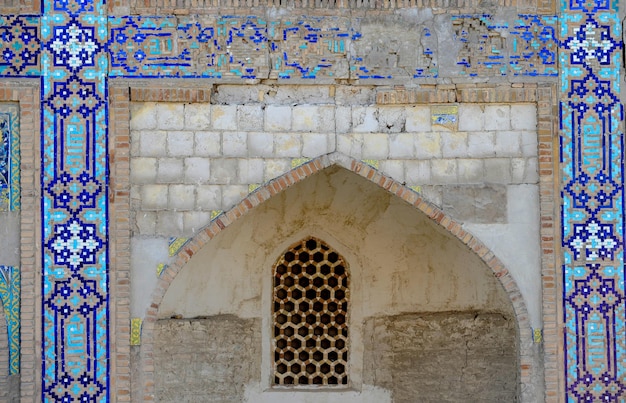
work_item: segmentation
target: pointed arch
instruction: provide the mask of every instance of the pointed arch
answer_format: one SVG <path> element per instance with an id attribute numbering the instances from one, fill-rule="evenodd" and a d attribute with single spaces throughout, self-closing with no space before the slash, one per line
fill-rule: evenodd
<path id="1" fill-rule="evenodd" d="M 141 358 L 144 400 L 154 400 L 154 376 L 153 361 L 154 331 L 160 305 L 168 289 L 178 274 L 195 253 L 201 249 L 217 235 L 252 209 L 299 182 L 331 166 L 339 166 L 364 178 L 407 203 L 427 216 L 430 220 L 457 239 L 479 257 L 489 268 L 502 286 L 512 305 L 515 314 L 519 339 L 519 379 L 521 385 L 531 384 L 531 376 L 535 371 L 532 355 L 531 330 L 526 304 L 515 280 L 497 256 L 483 243 L 477 238 L 463 229 L 461 224 L 446 214 L 435 205 L 413 190 L 380 172 L 373 166 L 338 152 L 334 152 L 311 160 L 268 182 L 251 193 L 233 208 L 217 217 L 180 249 L 174 262 L 165 269 L 152 295 L 151 303 L 145 314 L 142 331 Z"/>

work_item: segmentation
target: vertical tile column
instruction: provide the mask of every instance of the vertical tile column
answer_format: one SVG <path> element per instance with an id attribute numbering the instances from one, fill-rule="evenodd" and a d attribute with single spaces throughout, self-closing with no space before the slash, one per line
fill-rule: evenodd
<path id="1" fill-rule="evenodd" d="M 561 14 L 560 138 L 561 150 L 560 158 L 561 168 L 563 277 L 564 358 L 566 401 L 617 402 L 626 399 L 625 343 L 624 240 L 624 136 L 622 128 L 623 108 L 619 101 L 622 48 L 621 32 L 616 1 L 600 0 L 563 0 Z"/>
<path id="2" fill-rule="evenodd" d="M 109 401 L 109 302 L 107 210 L 108 173 L 107 162 L 107 58 L 105 46 L 107 39 L 107 18 L 104 0 L 45 0 L 41 27 L 41 38 L 43 43 L 41 88 L 42 124 L 42 248 L 43 252 L 42 295 L 42 355 L 42 399 L 49 402 L 83 401 Z"/>

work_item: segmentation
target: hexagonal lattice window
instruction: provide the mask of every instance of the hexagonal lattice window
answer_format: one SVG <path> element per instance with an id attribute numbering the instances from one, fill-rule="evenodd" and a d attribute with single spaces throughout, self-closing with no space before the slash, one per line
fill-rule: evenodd
<path id="1" fill-rule="evenodd" d="M 279 385 L 345 385 L 349 382 L 346 370 L 348 358 L 348 288 L 349 282 L 347 266 L 342 257 L 323 242 L 315 238 L 307 238 L 292 246 L 278 261 L 274 269 L 273 313 L 274 335 L 273 343 L 274 357 L 274 384 Z"/>

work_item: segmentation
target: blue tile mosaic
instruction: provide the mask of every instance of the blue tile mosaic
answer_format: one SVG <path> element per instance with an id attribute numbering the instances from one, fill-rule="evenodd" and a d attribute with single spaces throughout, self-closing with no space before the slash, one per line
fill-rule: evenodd
<path id="1" fill-rule="evenodd" d="M 397 74 L 415 79 L 440 77 L 435 30 L 423 28 L 414 71 L 395 72 L 369 64 L 363 55 L 350 53 L 353 44 L 364 39 L 345 19 L 336 18 L 331 25 L 317 17 L 270 21 L 254 16 L 187 17 L 107 16 L 104 0 L 43 0 L 43 16 L 0 16 L 0 77 L 40 77 L 41 82 L 43 270 L 42 281 L 42 400 L 47 401 L 109 401 L 109 303 L 107 203 L 108 177 L 107 135 L 108 131 L 108 77 L 245 79 L 274 77 L 280 80 L 337 78 L 380 79 L 398 78 Z M 491 15 L 455 16 L 452 21 L 460 51 L 454 73 L 461 76 L 560 76 L 561 190 L 562 198 L 563 298 L 566 394 L 568 401 L 623 401 L 625 394 L 625 306 L 623 244 L 623 177 L 624 137 L 620 127 L 624 113 L 618 97 L 623 46 L 616 2 L 571 0 L 562 2 L 560 21 L 554 16 L 519 15 L 514 23 L 499 22 Z M 0 185 L 10 189 L 12 160 L 6 156 L 16 154 L 4 124 L 0 153 Z M 2 282 L 19 288 L 19 271 L 2 268 Z M 12 299 L 7 306 L 20 306 Z M 555 38 L 560 26 L 560 42 Z"/>
<path id="2" fill-rule="evenodd" d="M 19 134 L 19 107 L 14 104 L 0 104 L 0 211 L 18 211 L 20 208 L 20 152 L 19 145 L 20 141 Z"/>
<path id="3" fill-rule="evenodd" d="M 44 2 L 45 12 L 41 20 L 42 64 L 42 179 L 43 262 L 42 285 L 43 340 L 42 393 L 44 401 L 64 402 L 76 400 L 106 402 L 109 398 L 109 324 L 107 202 L 108 175 L 107 150 L 107 75 L 108 61 L 106 49 L 108 32 L 105 1 L 81 0 L 54 1 Z"/>
<path id="4" fill-rule="evenodd" d="M 0 77 L 27 77 L 40 75 L 40 66 L 41 42 L 39 38 L 39 17 L 33 16 L 4 16 L 0 15 Z"/>
<path id="5" fill-rule="evenodd" d="M 0 299 L 2 302 L 4 313 L 7 323 L 8 333 L 8 340 L 9 362 L 8 375 L 14 375 L 20 372 L 20 303 L 21 293 L 21 280 L 19 268 L 8 266 L 0 266 Z"/>
<path id="6" fill-rule="evenodd" d="M 626 400 L 626 303 L 624 283 L 624 138 L 623 127 L 624 111 L 619 99 L 622 52 L 621 25 L 616 5 L 605 2 L 572 2 L 564 2 L 560 23 L 561 35 L 560 157 L 562 181 L 563 300 L 566 397 L 568 402 L 596 401 L 617 402 Z"/>

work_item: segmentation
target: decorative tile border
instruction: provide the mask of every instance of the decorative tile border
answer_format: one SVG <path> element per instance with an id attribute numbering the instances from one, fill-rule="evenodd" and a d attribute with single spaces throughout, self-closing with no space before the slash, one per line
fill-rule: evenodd
<path id="1" fill-rule="evenodd" d="M 20 208 L 20 150 L 19 145 L 20 141 L 19 124 L 19 107 L 14 104 L 0 104 L 0 211 L 18 211 Z"/>
<path id="2" fill-rule="evenodd" d="M 104 4 L 97 1 L 50 1 L 44 2 L 44 16 L 2 16 L 0 23 L 0 77 L 32 77 L 42 70 L 41 91 L 43 138 L 42 144 L 43 300 L 43 400 L 66 397 L 97 396 L 101 402 L 109 399 L 109 314 L 108 269 L 107 150 L 108 100 L 106 48 L 110 38 Z M 623 252 L 623 133 L 619 127 L 624 115 L 618 100 L 622 42 L 616 4 L 564 2 L 561 20 L 561 102 L 560 106 L 562 198 L 563 296 L 566 390 L 569 399 L 622 399 L 624 392 L 625 341 L 618 336 L 625 332 Z M 556 19 L 520 15 L 508 38 L 514 39 L 514 48 L 496 36 L 477 42 L 485 56 L 475 64 L 459 61 L 460 75 L 553 75 L 554 34 L 549 30 L 556 25 Z M 457 38 L 465 44 L 463 29 L 474 30 L 478 36 L 504 29 L 483 16 L 469 16 L 461 25 Z M 229 71 L 235 78 L 265 77 L 264 66 L 254 64 L 251 72 L 242 64 Z M 460 102 L 478 102 L 486 96 L 479 91 L 456 92 Z M 263 23 L 238 16 L 259 33 L 259 46 L 263 41 Z M 63 304 L 64 292 L 71 292 L 81 304 Z M 193 77 L 167 71 L 162 77 Z M 415 90 L 406 94 L 432 99 Z M 38 27 L 34 35 L 15 35 L 29 32 Z M 93 327 L 74 326 L 82 321 Z M 297 69 L 307 78 L 301 63 Z M 506 49 L 509 58 L 500 59 Z M 62 329 L 69 338 L 61 339 Z M 15 53 L 27 48 L 28 53 Z"/>
<path id="3" fill-rule="evenodd" d="M 562 297 L 564 321 L 565 382 L 567 401 L 623 401 L 626 397 L 626 306 L 624 256 L 624 139 L 623 127 L 624 111 L 620 101 L 620 74 L 622 55 L 621 23 L 617 10 L 617 2 L 563 2 L 561 22 L 561 74 L 560 115 L 562 223 L 563 283 Z"/>
<path id="4" fill-rule="evenodd" d="M 107 125 L 108 121 L 107 54 L 105 50 L 108 32 L 104 1 L 51 1 L 44 1 L 44 14 L 41 20 L 42 64 L 42 193 L 43 252 L 42 295 L 43 334 L 42 401 L 108 401 L 110 381 L 108 243 L 108 174 Z"/>
<path id="5" fill-rule="evenodd" d="M 9 356 L 9 375 L 19 374 L 20 370 L 20 327 L 21 329 L 20 314 L 21 280 L 19 268 L 7 266 L 0 266 L 0 297 L 4 310 L 4 315 L 7 321 L 9 345 L 8 344 Z M 4 348 L 8 346 L 1 346 Z"/>

